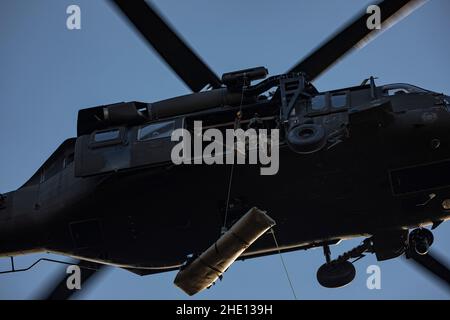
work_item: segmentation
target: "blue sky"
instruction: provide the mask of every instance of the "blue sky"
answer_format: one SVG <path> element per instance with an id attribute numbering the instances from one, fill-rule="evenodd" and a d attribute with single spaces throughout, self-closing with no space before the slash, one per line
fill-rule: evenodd
<path id="1" fill-rule="evenodd" d="M 80 108 L 130 100 L 153 101 L 187 93 L 188 89 L 104 0 L 78 0 L 0 0 L 0 146 L 0 193 L 15 189 L 29 178 L 63 140 L 76 134 L 76 115 Z M 153 1 L 157 7 L 217 74 L 255 66 L 266 66 L 272 75 L 284 72 L 356 13 L 371 3 L 365 0 L 283 0 L 219 1 L 198 0 L 184 1 Z M 446 0 L 432 0 L 362 49 L 349 55 L 315 82 L 320 91 L 355 85 L 371 75 L 379 77 L 378 83 L 408 82 L 422 87 L 449 94 L 450 46 L 448 39 L 450 3 Z M 345 288 L 334 290 L 320 288 L 315 279 L 316 269 L 324 262 L 321 249 L 284 254 L 285 260 L 299 299 L 449 299 L 450 293 L 402 259 L 378 263 L 373 256 L 368 256 L 356 264 L 358 272 L 355 281 Z M 235 263 L 225 275 L 224 281 L 194 297 L 198 299 L 291 299 L 292 295 L 278 255 Z M 90 288 L 86 287 L 78 298 L 103 299 L 183 299 L 189 298 L 172 284 L 175 272 L 141 278 L 122 270 L 109 270 Z M 27 272 L 0 276 L 0 299 L 29 299 L 63 267 L 44 263 Z M 436 229 L 434 250 L 450 258 L 450 222 Z M 69 31 L 66 27 L 66 7 L 74 3 L 81 7 L 82 30 Z M 377 263 L 382 271 L 382 290 L 367 290 L 366 285 L 366 267 Z M 345 242 L 331 249 L 335 255 L 359 243 L 359 239 Z M 42 255 L 18 257 L 15 263 L 25 267 Z M 9 260 L 0 258 L 0 270 L 7 270 Z"/>

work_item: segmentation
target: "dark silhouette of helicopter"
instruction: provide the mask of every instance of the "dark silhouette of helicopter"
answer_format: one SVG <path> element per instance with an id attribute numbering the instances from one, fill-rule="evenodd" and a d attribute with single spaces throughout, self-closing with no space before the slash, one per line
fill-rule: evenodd
<path id="1" fill-rule="evenodd" d="M 283 75 L 267 77 L 267 70 L 261 67 L 226 73 L 219 79 L 146 2 L 115 0 L 116 5 L 194 93 L 152 103 L 130 102 L 79 110 L 76 137 L 66 140 L 22 187 L 0 196 L 0 257 L 46 251 L 79 258 L 84 281 L 103 265 L 112 265 L 142 275 L 181 269 L 189 255 L 201 253 L 217 240 L 222 230 L 228 230 L 242 215 L 255 206 L 266 210 L 277 223 L 278 247 L 270 234 L 265 234 L 238 258 L 243 259 L 319 246 L 323 247 L 326 263 L 317 272 L 318 282 L 327 287 L 338 287 L 349 283 L 355 277 L 355 269 L 350 260 L 360 258 L 366 253 L 374 253 L 380 261 L 405 255 L 450 284 L 449 268 L 428 253 L 434 237 L 426 225 L 435 228 L 450 217 L 450 97 L 407 84 L 376 85 L 373 76 L 357 86 L 320 93 L 312 83 L 314 79 L 361 42 L 367 41 L 376 31 L 367 28 L 366 21 L 369 15 L 364 12 Z M 280 129 L 280 170 L 276 175 L 262 176 L 257 165 L 174 165 L 171 160 L 172 131 L 182 128 L 193 132 L 194 121 L 202 121 L 205 127 L 221 130 L 234 127 Z M 405 10 L 410 10 L 418 1 L 386 0 L 379 3 L 384 24 L 392 22 Z M 332 260 L 329 247 L 344 238 L 366 236 L 361 245 Z M 67 298 L 70 294 L 63 281 L 48 298 Z"/>

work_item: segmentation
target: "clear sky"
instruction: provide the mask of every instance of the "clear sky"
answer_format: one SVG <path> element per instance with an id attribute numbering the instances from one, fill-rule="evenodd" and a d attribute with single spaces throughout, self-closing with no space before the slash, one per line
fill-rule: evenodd
<path id="1" fill-rule="evenodd" d="M 153 101 L 187 93 L 188 89 L 104 0 L 0 0 L 0 192 L 6 192 L 17 188 L 30 177 L 64 139 L 76 135 L 76 115 L 80 108 L 130 100 Z M 356 13 L 370 4 L 367 0 L 259 0 L 243 1 L 193 0 L 187 1 L 159 0 L 154 2 L 157 7 L 217 74 L 255 66 L 266 66 L 272 75 L 284 72 Z M 371 75 L 379 77 L 378 83 L 407 82 L 439 92 L 450 93 L 449 73 L 450 69 L 449 16 L 450 4 L 449 0 L 432 0 L 362 49 L 349 55 L 314 83 L 321 90 L 357 85 Z M 377 263 L 375 257 L 369 256 L 356 263 L 358 272 L 355 281 L 345 288 L 333 290 L 321 288 L 315 280 L 316 269 L 324 262 L 321 249 L 284 254 L 285 260 L 298 297 L 304 299 L 449 299 L 449 292 L 403 259 Z M 292 294 L 277 255 L 234 263 L 221 283 L 193 297 L 199 299 L 292 299 Z M 79 298 L 100 299 L 184 299 L 189 298 L 173 285 L 174 272 L 146 277 L 142 277 L 117 269 L 106 272 L 89 289 L 86 285 Z M 40 287 L 49 281 L 62 266 L 45 263 L 28 272 L 0 276 L 0 299 L 14 298 L 19 299 L 32 298 Z M 436 229 L 434 250 L 450 258 L 450 222 Z M 366 267 L 378 263 L 382 272 L 382 290 L 367 290 L 366 285 Z M 72 3 L 81 7 L 82 29 L 70 31 L 66 28 L 66 9 Z M 359 243 L 360 239 L 344 242 L 332 248 L 334 256 Z M 26 266 L 42 255 L 17 257 L 17 266 Z M 0 270 L 7 270 L 9 260 L 0 258 Z"/>

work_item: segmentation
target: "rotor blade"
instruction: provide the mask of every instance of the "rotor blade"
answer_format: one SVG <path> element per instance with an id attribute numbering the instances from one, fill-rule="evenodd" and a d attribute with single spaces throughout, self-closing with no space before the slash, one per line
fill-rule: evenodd
<path id="1" fill-rule="evenodd" d="M 56 285 L 49 286 L 43 293 L 39 295 L 40 300 L 68 300 L 71 296 L 79 291 L 74 289 L 72 290 L 68 289 L 67 284 L 67 279 L 69 275 L 65 273 L 61 275 L 56 279 Z M 100 264 L 89 262 L 83 261 L 79 261 L 77 265 L 80 269 L 80 274 L 81 278 L 80 280 L 82 288 L 97 275 L 105 266 Z"/>
<path id="2" fill-rule="evenodd" d="M 311 81 L 318 77 L 319 75 L 356 47 L 360 48 L 373 39 L 376 34 L 387 29 L 395 23 L 400 20 L 427 0 L 385 0 L 378 3 L 381 15 L 381 30 L 367 28 L 367 21 L 373 12 L 367 14 L 365 9 L 346 25 L 293 67 L 287 72 L 304 72 Z"/>
<path id="3" fill-rule="evenodd" d="M 210 85 L 214 88 L 221 87 L 221 82 L 214 72 L 210 69 L 176 33 L 150 5 L 143 0 L 112 0 L 123 13 L 141 34 L 153 47 L 166 62 L 187 85 L 192 91 L 197 92 L 204 88 L 205 86 Z"/>
<path id="4" fill-rule="evenodd" d="M 445 264 L 441 262 L 442 260 L 437 258 L 437 256 L 433 256 L 429 253 L 425 255 L 420 255 L 414 252 L 409 252 L 409 256 L 415 263 L 431 273 L 442 281 L 447 285 L 448 289 L 450 289 L 450 270 Z"/>

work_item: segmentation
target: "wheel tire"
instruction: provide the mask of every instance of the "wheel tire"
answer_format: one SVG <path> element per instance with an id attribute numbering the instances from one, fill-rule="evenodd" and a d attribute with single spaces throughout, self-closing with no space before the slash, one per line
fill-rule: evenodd
<path id="1" fill-rule="evenodd" d="M 419 228 L 414 230 L 409 234 L 409 243 L 411 247 L 411 244 L 413 248 L 416 253 L 420 255 L 426 255 L 434 241 L 434 237 L 432 233 L 432 232 L 427 229 L 423 228 Z"/>
<path id="2" fill-rule="evenodd" d="M 356 270 L 352 263 L 345 261 L 346 262 L 332 263 L 327 263 L 323 265 L 318 269 L 317 274 L 317 279 L 320 284 L 324 287 L 329 288 L 337 288 L 342 287 L 350 283 L 354 279 L 356 274 Z"/>
<path id="3" fill-rule="evenodd" d="M 298 153 L 303 154 L 313 153 L 318 151 L 324 147 L 326 143 L 326 136 L 324 127 L 322 125 L 314 124 L 302 124 L 292 128 L 288 133 L 287 140 L 288 144 L 294 152 Z"/>

